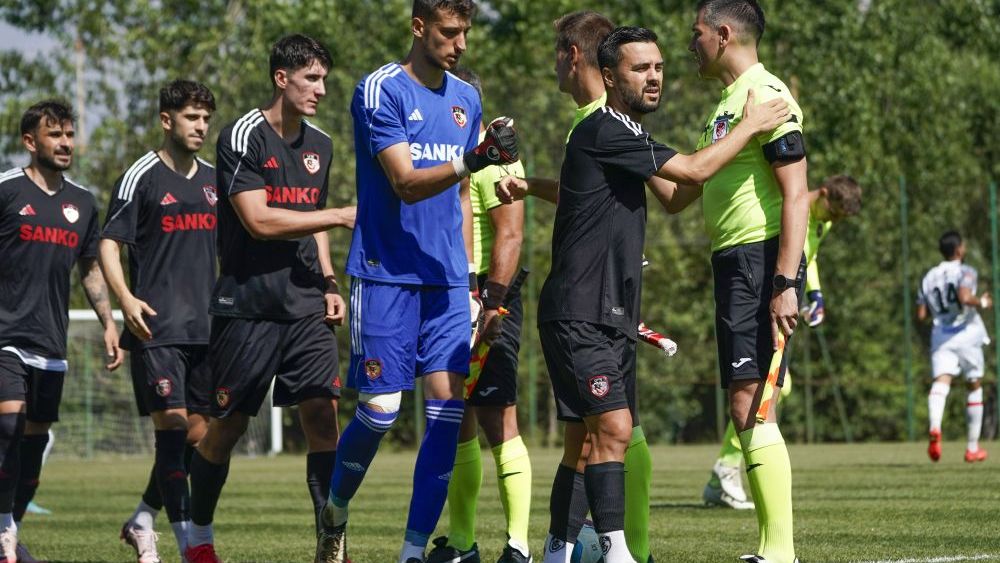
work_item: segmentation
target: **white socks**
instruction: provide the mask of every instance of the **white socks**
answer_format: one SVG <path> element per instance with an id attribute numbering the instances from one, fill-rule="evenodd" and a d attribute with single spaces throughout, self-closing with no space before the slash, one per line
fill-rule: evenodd
<path id="1" fill-rule="evenodd" d="M 187 546 L 187 541 L 188 529 L 190 525 L 190 521 L 181 521 L 179 522 L 173 522 L 170 524 L 179 549 L 179 553 L 183 556 Z"/>
<path id="2" fill-rule="evenodd" d="M 629 552 L 626 542 L 624 530 L 618 530 L 599 534 L 602 551 L 606 542 L 610 544 L 608 550 L 604 552 L 604 560 L 608 563 L 636 563 Z"/>
<path id="3" fill-rule="evenodd" d="M 931 431 L 940 431 L 945 407 L 946 399 L 950 389 L 950 384 L 939 382 L 934 382 L 931 387 L 928 399 L 928 404 L 930 428 Z"/>
<path id="4" fill-rule="evenodd" d="M 204 526 L 197 525 L 192 522 L 188 530 L 188 537 L 187 546 L 190 547 L 214 543 L 214 538 L 212 526 L 211 524 Z"/>
<path id="5" fill-rule="evenodd" d="M 568 542 L 562 542 L 554 538 L 550 533 L 546 539 L 545 543 L 543 563 L 569 563 L 575 544 Z M 552 545 L 555 540 L 556 544 Z M 560 542 L 563 545 L 559 546 Z"/>
<path id="6" fill-rule="evenodd" d="M 976 452 L 979 448 L 978 442 L 980 437 L 984 410 L 983 403 L 983 389 L 981 387 L 968 393 L 966 415 L 967 413 L 967 426 L 968 430 L 967 439 L 967 450 Z"/>
<path id="7" fill-rule="evenodd" d="M 422 546 L 418 546 L 409 541 L 404 541 L 400 556 L 399 563 L 405 563 L 410 558 L 415 558 L 423 562 L 426 545 Z"/>
<path id="8" fill-rule="evenodd" d="M 155 519 L 159 511 L 149 506 L 141 500 L 130 520 L 136 528 L 146 531 L 153 531 Z"/>

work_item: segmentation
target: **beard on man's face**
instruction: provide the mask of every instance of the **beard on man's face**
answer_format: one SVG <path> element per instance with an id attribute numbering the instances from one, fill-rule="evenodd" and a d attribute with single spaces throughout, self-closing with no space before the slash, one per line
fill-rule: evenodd
<path id="1" fill-rule="evenodd" d="M 622 99 L 630 109 L 638 113 L 645 114 L 651 113 L 657 110 L 660 104 L 660 100 L 659 96 L 655 101 L 647 101 L 644 97 L 643 89 L 646 87 L 646 83 L 640 89 L 636 90 L 626 87 L 622 89 Z"/>

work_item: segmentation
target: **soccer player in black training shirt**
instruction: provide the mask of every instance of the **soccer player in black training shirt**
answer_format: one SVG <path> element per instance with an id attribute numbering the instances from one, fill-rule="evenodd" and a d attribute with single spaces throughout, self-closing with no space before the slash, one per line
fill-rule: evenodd
<path id="1" fill-rule="evenodd" d="M 353 227 L 354 207 L 325 209 L 332 146 L 330 138 L 303 118 L 314 115 L 319 101 L 325 94 L 325 78 L 331 65 L 330 53 L 318 42 L 300 34 L 280 39 L 272 48 L 269 64 L 274 96 L 263 109 L 254 109 L 221 131 L 217 147 L 218 225 L 220 273 L 211 298 L 209 312 L 213 314 L 208 359 L 214 379 L 213 419 L 191 462 L 192 519 L 186 556 L 189 563 L 213 563 L 221 561 L 214 552 L 211 524 L 215 508 L 227 475 L 231 451 L 246 429 L 249 417 L 257 414 L 274 376 L 274 404 L 282 407 L 297 404 L 308 448 L 307 481 L 317 517 L 327 498 L 338 437 L 335 402 L 340 389 L 336 340 L 330 324 L 342 324 L 347 306 L 339 295 L 329 254 L 327 230 L 336 226 Z"/>
<path id="2" fill-rule="evenodd" d="M 633 562 L 624 538 L 624 455 L 631 436 L 632 423 L 626 395 L 626 379 L 633 379 L 641 286 L 641 269 L 646 217 L 645 182 L 654 175 L 676 182 L 701 183 L 731 159 L 754 135 L 787 120 L 788 108 L 782 101 L 754 107 L 752 97 L 747 100 L 749 115 L 723 142 L 692 155 L 682 155 L 650 138 L 640 124 L 643 115 L 656 110 L 660 101 L 663 62 L 652 30 L 624 26 L 613 31 L 599 46 L 598 59 L 607 94 L 607 105 L 590 114 L 571 132 L 562 166 L 553 238 L 552 267 L 539 299 L 539 332 L 560 416 L 583 418 L 593 442 L 584 474 L 589 506 L 607 563 Z M 572 543 L 580 529 L 569 531 L 569 500 L 555 497 L 573 487 L 553 487 L 549 541 L 544 562 L 565 561 L 566 543 Z M 564 459 L 576 460 L 583 444 L 578 440 L 566 440 Z M 555 477 L 572 483 L 574 469 L 561 464 Z"/>
<path id="3" fill-rule="evenodd" d="M 209 331 L 208 305 L 215 278 L 216 181 L 215 168 L 195 156 L 204 143 L 215 104 L 213 93 L 202 84 L 178 79 L 161 88 L 159 106 L 163 140 L 160 150 L 147 152 L 128 168 L 116 183 L 99 246 L 101 265 L 109 285 L 119 300 L 128 330 L 123 334 L 121 347 L 130 350 L 133 384 L 140 415 L 151 416 L 155 430 L 155 460 L 145 492 L 133 516 L 122 527 L 121 538 L 136 550 L 138 562 L 149 563 L 159 561 L 153 524 L 157 512 L 165 507 L 181 554 L 185 551 L 190 503 L 186 470 L 194 446 L 206 432 L 213 384 L 206 360 Z M 120 256 L 120 246 L 128 247 L 130 283 L 126 283 Z"/>
<path id="4" fill-rule="evenodd" d="M 62 174 L 71 167 L 74 144 L 74 115 L 68 104 L 50 99 L 31 106 L 21 118 L 21 140 L 32 157 L 29 166 L 0 173 L 0 560 L 33 560 L 17 542 L 17 526 L 36 490 L 50 425 L 57 421 L 66 366 L 66 349 L 71 269 L 77 264 L 85 294 L 103 325 L 109 370 L 115 370 L 123 361 L 106 286 L 97 262 L 98 218 L 95 196 Z"/>

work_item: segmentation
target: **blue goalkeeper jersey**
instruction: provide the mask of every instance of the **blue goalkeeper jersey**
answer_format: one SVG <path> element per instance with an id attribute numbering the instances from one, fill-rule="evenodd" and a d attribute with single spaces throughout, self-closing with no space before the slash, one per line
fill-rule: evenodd
<path id="1" fill-rule="evenodd" d="M 481 117 L 481 107 L 477 91 L 469 84 L 446 72 L 441 88 L 430 89 L 416 82 L 396 63 L 390 63 L 365 77 L 356 88 L 350 107 L 354 124 L 356 164 L 357 218 L 346 268 L 350 275 L 369 280 L 400 284 L 444 286 L 468 286 L 468 261 L 465 251 L 458 183 L 436 195 L 413 204 L 404 203 L 394 192 L 377 158 L 379 152 L 399 143 L 407 143 L 414 168 L 428 168 L 453 160 L 477 146 Z"/>

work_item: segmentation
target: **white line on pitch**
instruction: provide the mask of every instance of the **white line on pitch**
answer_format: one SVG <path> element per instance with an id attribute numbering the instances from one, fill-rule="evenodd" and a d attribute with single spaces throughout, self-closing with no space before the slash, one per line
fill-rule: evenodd
<path id="1" fill-rule="evenodd" d="M 916 558 L 893 560 L 866 561 L 860 563 L 945 563 L 969 561 L 983 561 L 1000 559 L 1000 556 L 983 554 L 963 556 L 961 555 L 951 556 L 945 556 L 929 558 Z"/>

